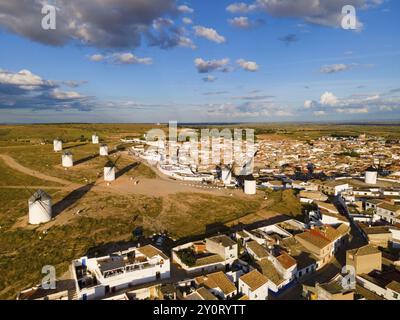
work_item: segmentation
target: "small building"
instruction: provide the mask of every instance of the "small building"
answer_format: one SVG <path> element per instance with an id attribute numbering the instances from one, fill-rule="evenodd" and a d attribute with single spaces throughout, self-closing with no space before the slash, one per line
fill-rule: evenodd
<path id="1" fill-rule="evenodd" d="M 238 288 L 239 286 L 239 292 L 246 296 L 251 300 L 268 300 L 268 278 L 255 269 L 246 274 L 242 275 L 239 279 Z"/>
<path id="2" fill-rule="evenodd" d="M 349 184 L 347 183 L 343 183 L 342 181 L 338 180 L 333 180 L 331 181 L 330 181 L 319 184 L 319 190 L 328 195 L 338 196 L 340 193 L 349 189 Z"/>
<path id="3" fill-rule="evenodd" d="M 303 285 L 303 295 L 310 300 L 354 300 L 354 296 L 355 290 L 343 287 L 343 276 L 339 274 L 333 278 L 329 281 L 325 283 L 316 283 L 315 286 L 311 286 Z"/>
<path id="4" fill-rule="evenodd" d="M 378 271 L 373 271 L 367 274 L 357 275 L 357 283 L 364 288 L 370 291 L 387 300 L 400 300 L 400 273 L 397 269 L 393 271 L 388 271 L 384 272 Z"/>
<path id="5" fill-rule="evenodd" d="M 392 233 L 389 229 L 388 227 L 382 226 L 373 226 L 369 227 L 365 225 L 360 223 L 361 229 L 362 232 L 367 239 L 369 243 L 370 244 L 376 247 L 380 247 L 387 248 L 392 240 Z"/>
<path id="6" fill-rule="evenodd" d="M 381 270 L 382 266 L 382 255 L 381 251 L 370 245 L 367 245 L 362 247 L 346 251 L 346 265 L 353 267 L 356 274 L 366 274 L 374 270 Z"/>
<path id="7" fill-rule="evenodd" d="M 92 258 L 84 257 L 72 261 L 71 269 L 78 300 L 93 300 L 102 298 L 132 286 L 151 282 L 166 279 L 170 277 L 170 259 L 161 251 L 151 245 L 147 245 L 142 247 L 128 249 L 128 250 L 97 258 Z"/>
<path id="8" fill-rule="evenodd" d="M 392 224 L 400 223 L 400 205 L 398 205 L 384 201 L 376 205 L 376 214 L 383 220 L 388 222 Z"/>
<path id="9" fill-rule="evenodd" d="M 206 239 L 206 248 L 209 252 L 217 254 L 226 261 L 230 264 L 238 258 L 238 247 L 237 243 L 227 236 L 225 235 L 219 235 Z"/>
<path id="10" fill-rule="evenodd" d="M 201 276 L 195 278 L 195 282 L 198 287 L 203 286 L 216 296 L 224 300 L 231 298 L 237 294 L 237 289 L 233 282 L 229 279 L 225 273 L 221 271 Z"/>
<path id="11" fill-rule="evenodd" d="M 334 250 L 334 242 L 329 239 L 320 232 L 316 230 L 306 230 L 305 232 L 295 235 L 295 239 L 303 246 L 305 247 L 307 251 L 317 258 L 318 262 L 318 269 L 325 265 L 329 262 L 333 254 Z"/>

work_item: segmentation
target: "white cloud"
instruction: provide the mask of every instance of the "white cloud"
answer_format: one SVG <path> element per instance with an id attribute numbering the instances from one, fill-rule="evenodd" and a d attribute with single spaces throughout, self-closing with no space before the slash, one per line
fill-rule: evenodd
<path id="1" fill-rule="evenodd" d="M 217 78 L 215 76 L 211 75 L 208 75 L 202 79 L 204 80 L 202 81 L 207 82 L 214 82 Z"/>
<path id="2" fill-rule="evenodd" d="M 106 63 L 121 64 L 140 64 L 149 65 L 153 63 L 153 59 L 148 57 L 140 58 L 131 53 L 127 52 L 128 53 L 115 53 L 107 55 L 96 54 L 91 56 L 89 59 L 92 61 L 97 62 L 105 61 Z"/>
<path id="3" fill-rule="evenodd" d="M 211 72 L 216 70 L 221 71 L 227 71 L 227 65 L 229 64 L 229 60 L 230 59 L 226 58 L 219 60 L 208 60 L 208 61 L 201 58 L 196 58 L 194 61 L 196 67 L 199 73 L 206 73 Z"/>
<path id="4" fill-rule="evenodd" d="M 284 117 L 290 116 L 294 116 L 293 112 L 286 110 L 278 110 L 273 113 L 277 116 Z"/>
<path id="5" fill-rule="evenodd" d="M 222 36 L 218 34 L 218 33 L 215 29 L 202 26 L 196 26 L 194 27 L 195 33 L 195 35 L 201 37 L 205 38 L 209 40 L 221 44 L 219 43 L 223 43 L 226 41 L 225 37 Z"/>
<path id="6" fill-rule="evenodd" d="M 193 9 L 186 5 L 180 5 L 179 7 L 178 5 L 178 10 L 183 13 L 193 13 L 194 11 Z"/>
<path id="7" fill-rule="evenodd" d="M 338 103 L 338 99 L 333 93 L 329 92 L 326 92 L 321 96 L 320 101 L 321 105 L 332 106 L 336 105 Z"/>
<path id="8" fill-rule="evenodd" d="M 90 60 L 96 62 L 98 62 L 104 60 L 104 56 L 101 54 L 95 54 L 91 56 L 90 55 Z"/>
<path id="9" fill-rule="evenodd" d="M 76 92 L 72 91 L 62 91 L 58 89 L 54 89 L 50 94 L 51 97 L 55 99 L 62 100 L 80 99 L 84 97 L 80 94 Z"/>
<path id="10" fill-rule="evenodd" d="M 226 10 L 232 13 L 240 13 L 242 14 L 254 12 L 263 12 L 276 17 L 285 17 L 298 18 L 310 23 L 339 28 L 341 27 L 342 13 L 341 9 L 345 5 L 352 5 L 358 10 L 367 10 L 383 3 L 383 0 L 326 0 L 322 1 L 314 0 L 255 0 L 250 4 L 242 2 L 233 3 L 226 8 Z M 363 26 L 362 22 L 357 19 L 357 31 L 361 31 Z"/>
<path id="11" fill-rule="evenodd" d="M 242 17 L 237 17 L 228 20 L 231 25 L 236 27 L 245 29 L 251 27 L 251 24 L 248 18 L 249 17 L 245 17 L 241 16 Z"/>
<path id="12" fill-rule="evenodd" d="M 325 92 L 321 97 L 319 101 L 311 100 L 305 100 L 303 111 L 306 110 L 313 113 L 315 115 L 328 115 L 336 113 L 349 115 L 366 114 L 380 114 L 384 112 L 393 114 L 400 111 L 400 97 L 396 96 L 396 91 L 391 90 L 385 93 L 367 94 L 354 94 L 347 98 L 339 98 L 331 92 Z"/>
<path id="13" fill-rule="evenodd" d="M 191 18 L 185 17 L 182 19 L 183 23 L 188 25 L 193 23 L 193 20 Z"/>
<path id="14" fill-rule="evenodd" d="M 350 69 L 355 65 L 353 64 L 333 64 L 331 65 L 326 65 L 322 67 L 321 66 L 320 72 L 329 74 L 334 73 L 345 71 Z"/>
<path id="15" fill-rule="evenodd" d="M 283 108 L 270 101 L 258 102 L 252 102 L 248 102 L 237 104 L 232 103 L 214 104 L 209 105 L 208 114 L 215 116 L 220 116 L 234 118 L 257 118 L 262 117 L 273 116 L 282 117 L 293 116 L 293 113 L 289 110 Z"/>
<path id="16" fill-rule="evenodd" d="M 313 101 L 311 100 L 306 100 L 304 103 L 304 108 L 307 109 L 313 108 L 312 107 L 313 105 Z"/>
<path id="17" fill-rule="evenodd" d="M 52 84 L 51 82 L 43 80 L 40 76 L 34 74 L 28 70 L 24 69 L 16 73 L 8 72 L 0 69 L 0 85 L 9 85 L 17 87 L 24 90 L 33 90 L 45 86 L 51 86 Z"/>
<path id="18" fill-rule="evenodd" d="M 258 70 L 259 68 L 258 64 L 256 62 L 252 61 L 247 61 L 243 59 L 238 59 L 240 60 L 237 60 L 238 65 L 245 70 L 250 72 L 254 72 Z"/>
<path id="19" fill-rule="evenodd" d="M 143 58 L 139 58 L 134 55 L 131 53 L 122 53 L 120 54 L 116 54 L 114 55 L 115 59 L 115 62 L 121 64 L 143 64 L 148 65 L 153 63 L 152 59 L 147 57 Z"/>
<path id="20" fill-rule="evenodd" d="M 339 113 L 352 114 L 364 114 L 369 112 L 369 109 L 367 108 L 339 108 L 335 110 Z"/>
<path id="21" fill-rule="evenodd" d="M 243 2 L 238 2 L 240 3 L 234 3 L 230 5 L 226 8 L 227 11 L 233 13 L 249 13 L 254 11 L 257 10 L 257 5 L 255 4 L 247 4 Z"/>
<path id="22" fill-rule="evenodd" d="M 44 110 L 59 110 L 72 109 L 84 111 L 90 110 L 92 106 L 91 98 L 83 96 L 77 92 L 73 91 L 63 91 L 59 88 L 66 86 L 78 85 L 78 81 L 66 80 L 62 81 L 46 80 L 28 70 L 24 69 L 18 72 L 12 72 L 0 69 L 0 109 L 11 109 Z"/>
<path id="23" fill-rule="evenodd" d="M 186 48 L 196 49 L 197 47 L 190 38 L 183 36 L 182 35 L 179 39 L 179 46 L 182 47 L 188 47 Z"/>

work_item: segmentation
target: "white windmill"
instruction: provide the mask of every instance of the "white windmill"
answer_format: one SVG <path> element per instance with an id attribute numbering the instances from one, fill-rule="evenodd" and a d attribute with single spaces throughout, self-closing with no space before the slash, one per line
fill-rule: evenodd
<path id="1" fill-rule="evenodd" d="M 249 175 L 245 177 L 244 182 L 244 190 L 245 194 L 250 195 L 255 195 L 256 193 L 256 181 L 253 175 Z"/>
<path id="2" fill-rule="evenodd" d="M 92 143 L 95 144 L 99 144 L 99 136 L 97 134 L 93 134 L 92 137 Z"/>
<path id="3" fill-rule="evenodd" d="M 109 150 L 107 145 L 106 144 L 102 144 L 100 147 L 99 152 L 100 156 L 108 156 L 109 154 Z"/>
<path id="4" fill-rule="evenodd" d="M 28 202 L 29 208 L 29 224 L 35 225 L 48 222 L 52 219 L 52 198 L 46 193 L 42 190 L 39 190 L 33 193 Z"/>
<path id="5" fill-rule="evenodd" d="M 224 184 L 225 185 L 230 185 L 232 182 L 232 177 L 233 165 L 230 166 L 232 167 L 227 166 L 223 166 L 221 169 L 221 180 Z"/>
<path id="6" fill-rule="evenodd" d="M 367 169 L 365 173 L 365 182 L 366 184 L 370 184 L 375 185 L 377 182 L 378 173 L 378 169 L 372 166 L 368 168 Z"/>
<path id="7" fill-rule="evenodd" d="M 114 162 L 110 159 L 107 160 L 109 161 L 105 164 L 104 169 L 104 181 L 109 182 L 115 181 L 116 177 L 116 164 L 118 161 L 120 157 L 119 156 L 115 162 Z"/>
<path id="8" fill-rule="evenodd" d="M 61 152 L 63 149 L 63 143 L 61 139 L 58 138 L 53 140 L 54 151 L 57 152 Z"/>
<path id="9" fill-rule="evenodd" d="M 73 167 L 74 163 L 73 162 L 73 154 L 71 152 L 67 151 L 68 152 L 64 152 L 64 154 L 62 156 L 62 166 L 66 168 L 68 168 Z"/>

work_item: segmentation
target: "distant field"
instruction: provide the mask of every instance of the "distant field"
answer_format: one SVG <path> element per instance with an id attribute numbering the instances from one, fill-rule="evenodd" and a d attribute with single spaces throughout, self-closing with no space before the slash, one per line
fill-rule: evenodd
<path id="1" fill-rule="evenodd" d="M 90 140 L 93 133 L 97 133 L 106 142 L 115 141 L 122 137 L 142 137 L 148 130 L 156 128 L 161 129 L 167 132 L 168 128 L 166 124 L 158 125 L 152 124 L 51 124 L 45 125 L 0 125 L 0 146 L 19 145 L 44 141 L 52 142 L 53 139 L 59 137 L 68 142 L 76 142 L 82 140 Z M 288 138 L 305 140 L 317 138 L 324 135 L 334 135 L 357 136 L 363 133 L 390 138 L 400 138 L 400 123 L 396 122 L 392 122 L 377 124 L 371 123 L 361 124 L 347 124 L 343 123 L 339 124 L 295 123 L 261 123 L 210 125 L 188 125 L 180 124 L 179 128 L 195 128 L 199 132 L 200 129 L 211 128 L 223 129 L 224 128 L 250 128 L 255 129 L 256 136 L 270 136 L 273 138 Z"/>
<path id="2" fill-rule="evenodd" d="M 343 136 L 357 136 L 364 133 L 369 135 L 380 136 L 389 139 L 400 139 L 400 127 L 398 122 L 392 122 L 394 123 L 375 124 L 371 123 L 363 124 L 327 124 L 305 123 L 267 123 L 261 124 L 257 123 L 225 125 L 211 125 L 213 126 L 197 125 L 193 127 L 200 129 L 213 127 L 218 129 L 229 128 L 250 128 L 255 130 L 255 135 L 259 138 L 271 138 L 272 140 L 281 139 L 291 139 L 304 140 L 315 139 L 324 136 L 338 135 Z"/>

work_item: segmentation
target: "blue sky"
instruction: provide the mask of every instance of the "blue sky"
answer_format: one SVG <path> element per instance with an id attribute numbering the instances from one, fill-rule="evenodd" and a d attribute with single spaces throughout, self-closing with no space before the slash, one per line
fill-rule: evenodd
<path id="1" fill-rule="evenodd" d="M 162 122 L 173 120 L 184 122 L 352 121 L 400 120 L 400 43 L 398 39 L 400 2 L 392 0 L 325 0 L 314 6 L 312 0 L 288 1 L 256 0 L 239 2 L 224 0 L 198 0 L 190 1 L 156 0 L 141 1 L 131 0 L 87 0 L 82 8 L 77 0 L 55 0 L 48 3 L 57 6 L 57 30 L 45 30 L 41 29 L 41 0 L 32 0 L 28 6 L 16 1 L 0 0 L 0 122 Z M 344 4 L 352 4 L 357 8 L 358 30 L 345 30 L 340 27 L 341 9 Z"/>

